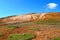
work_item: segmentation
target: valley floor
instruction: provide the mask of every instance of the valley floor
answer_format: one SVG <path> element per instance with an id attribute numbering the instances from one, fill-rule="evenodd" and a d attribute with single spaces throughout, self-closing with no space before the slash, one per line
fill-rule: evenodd
<path id="1" fill-rule="evenodd" d="M 56 27 L 54 26 L 56 25 L 48 25 L 36 24 L 37 25 L 26 26 L 22 27 L 18 27 L 14 29 L 10 30 L 5 26 L 0 26 L 0 32 L 3 32 L 5 34 L 1 36 L 0 35 L 0 40 L 7 40 L 8 36 L 11 34 L 18 34 L 21 33 L 19 34 L 26 33 L 31 33 L 36 35 L 37 36 L 33 39 L 31 40 L 53 40 L 53 38 L 58 37 L 56 38 L 60 38 L 60 28 Z M 30 28 L 39 28 L 39 30 L 30 30 Z M 58 26 L 59 26 L 59 25 L 58 24 Z"/>

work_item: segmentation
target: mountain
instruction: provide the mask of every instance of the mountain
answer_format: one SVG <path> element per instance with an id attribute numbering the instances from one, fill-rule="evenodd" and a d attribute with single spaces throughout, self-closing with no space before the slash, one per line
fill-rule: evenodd
<path id="1" fill-rule="evenodd" d="M 55 40 L 60 40 L 60 12 L 50 12 L 46 13 L 32 13 L 21 15 L 15 15 L 2 18 L 0 18 L 0 40 L 16 40 L 14 39 L 18 40 L 20 39 L 23 40 L 25 38 L 27 38 L 29 40 L 28 38 L 31 38 L 29 39 L 34 40 L 52 40 L 57 39 Z M 33 39 L 30 39 L 32 38 L 33 37 Z M 32 33 L 33 35 L 31 35 Z M 28 33 L 28 34 L 27 35 L 27 33 Z M 33 36 L 34 35 L 34 37 Z"/>
<path id="2" fill-rule="evenodd" d="M 56 21 L 54 20 L 59 21 L 60 21 L 60 12 L 49 12 L 47 13 L 42 13 L 38 14 L 40 13 L 35 13 L 34 15 L 34 13 L 22 15 L 18 15 L 6 17 L 4 18 L 0 18 L 0 25 L 3 24 L 7 24 L 20 23 L 27 22 L 38 21 L 42 21 L 49 20 L 53 21 L 51 20 Z"/>
<path id="3" fill-rule="evenodd" d="M 56 12 L 52 13 L 54 12 L 50 12 L 46 14 L 42 17 L 45 17 L 45 21 L 47 19 L 52 19 L 50 20 L 54 19 L 52 20 L 56 19 L 55 20 L 59 19 L 60 21 L 60 12 Z"/>

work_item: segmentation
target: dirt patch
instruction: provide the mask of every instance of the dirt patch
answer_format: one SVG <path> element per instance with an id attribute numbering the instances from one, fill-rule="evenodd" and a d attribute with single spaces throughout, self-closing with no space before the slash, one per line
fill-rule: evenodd
<path id="1" fill-rule="evenodd" d="M 7 40 L 7 39 L 10 34 L 14 34 L 21 33 L 19 34 L 26 33 L 31 33 L 36 35 L 36 38 L 32 39 L 35 40 L 51 40 L 55 37 L 60 37 L 60 29 L 57 29 L 49 27 L 44 27 L 41 25 L 42 26 L 38 25 L 40 26 L 36 25 L 31 25 L 33 26 L 29 26 L 19 27 L 15 29 L 11 30 L 7 29 L 7 27 L 5 26 L 0 27 L 0 32 L 3 32 L 5 34 L 2 36 L 0 36 L 0 40 Z M 37 27 L 40 29 L 39 31 L 35 30 L 29 30 L 29 28 L 34 28 Z"/>

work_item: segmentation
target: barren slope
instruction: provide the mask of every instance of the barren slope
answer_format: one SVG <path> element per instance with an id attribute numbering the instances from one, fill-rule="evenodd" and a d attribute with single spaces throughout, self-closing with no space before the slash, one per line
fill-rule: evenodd
<path id="1" fill-rule="evenodd" d="M 0 40 L 7 40 L 10 34 L 18 34 L 31 33 L 35 35 L 36 37 L 33 39 L 31 40 L 53 40 L 53 38 L 58 37 L 56 38 L 60 38 L 60 12 L 54 12 L 56 13 L 52 12 L 49 12 L 49 13 L 35 14 L 29 14 L 16 16 L 12 16 L 4 18 L 0 18 Z M 52 24 L 52 25 L 51 26 L 51 24 Z M 1 32 L 2 32 L 2 33 L 1 34 Z"/>

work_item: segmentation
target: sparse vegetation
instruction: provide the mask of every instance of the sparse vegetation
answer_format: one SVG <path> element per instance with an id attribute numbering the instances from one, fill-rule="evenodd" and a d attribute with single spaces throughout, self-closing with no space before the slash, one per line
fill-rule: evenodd
<path id="1" fill-rule="evenodd" d="M 60 38 L 55 38 L 52 40 L 60 40 Z"/>
<path id="2" fill-rule="evenodd" d="M 2 32 L 0 32 L 0 36 L 3 36 L 5 34 Z"/>
<path id="3" fill-rule="evenodd" d="M 55 14 L 52 13 L 52 14 L 50 13 L 50 14 L 47 14 L 48 13 L 44 14 L 41 16 L 41 14 L 37 14 L 35 15 L 35 13 L 30 13 L 30 14 L 27 14 L 28 16 L 25 15 L 19 16 L 18 15 L 17 16 L 10 16 L 10 17 L 2 18 L 0 19 L 0 40 L 60 40 L 59 34 L 60 35 L 60 11 L 59 14 L 56 14 L 56 13 Z M 28 19 L 27 20 L 23 20 L 22 18 Z M 58 38 L 56 38 L 57 36 Z M 34 35 L 34 34 L 36 34 Z M 35 38 L 35 37 L 37 37 Z M 53 37 L 55 37 L 53 38 Z M 29 16 L 29 17 L 28 17 Z M 19 18 L 20 17 L 20 18 Z M 31 34 L 32 33 L 32 34 Z"/>
<path id="4" fill-rule="evenodd" d="M 8 39 L 9 40 L 31 40 L 36 36 L 34 34 L 26 33 L 24 34 L 11 34 Z"/>
<path id="5" fill-rule="evenodd" d="M 30 22 L 26 23 L 21 23 L 20 26 L 30 26 L 34 24 L 33 22 Z"/>
<path id="6" fill-rule="evenodd" d="M 60 23 L 60 21 L 56 20 L 45 20 L 43 21 L 37 21 L 36 24 L 44 24 L 55 25 L 59 25 Z"/>
<path id="7" fill-rule="evenodd" d="M 17 28 L 16 26 L 8 26 L 6 27 L 10 30 Z"/>
<path id="8" fill-rule="evenodd" d="M 29 28 L 29 30 L 34 30 L 39 31 L 39 28 Z"/>

